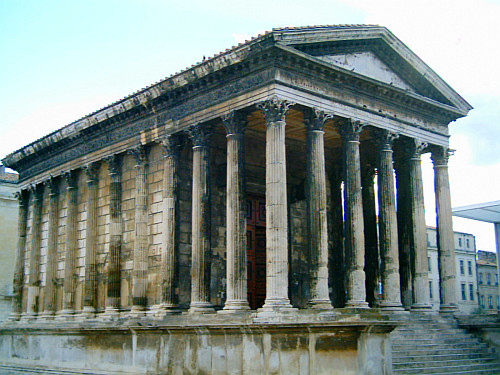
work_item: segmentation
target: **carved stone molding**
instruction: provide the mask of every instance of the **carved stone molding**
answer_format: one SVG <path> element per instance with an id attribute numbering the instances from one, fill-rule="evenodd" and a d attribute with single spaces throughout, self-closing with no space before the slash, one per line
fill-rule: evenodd
<path id="1" fill-rule="evenodd" d="M 323 131 L 324 125 L 328 119 L 333 118 L 333 114 L 329 114 L 323 111 L 316 108 L 312 108 L 304 113 L 306 130 L 311 131 Z"/>
<path id="2" fill-rule="evenodd" d="M 128 150 L 127 153 L 133 156 L 135 161 L 135 165 L 136 167 L 145 166 L 147 163 L 147 158 L 146 147 L 143 145 L 140 145 Z"/>
<path id="3" fill-rule="evenodd" d="M 407 142 L 407 153 L 406 155 L 409 160 L 414 159 L 420 159 L 421 155 L 426 148 L 428 147 L 428 143 L 421 140 L 419 139 L 413 138 L 408 141 Z"/>
<path id="4" fill-rule="evenodd" d="M 281 122 L 285 121 L 286 114 L 291 106 L 295 104 L 289 101 L 281 99 L 276 96 L 272 96 L 269 100 L 266 100 L 256 105 L 260 109 L 261 109 L 266 119 L 266 125 L 268 125 L 277 122 Z"/>
<path id="5" fill-rule="evenodd" d="M 99 166 L 98 162 L 94 162 L 88 164 L 84 166 L 84 170 L 86 174 L 88 184 L 94 183 L 98 180 L 98 176 Z"/>
<path id="6" fill-rule="evenodd" d="M 69 188 L 75 188 L 77 184 L 77 175 L 75 170 L 70 170 L 68 171 L 63 171 L 61 174 L 63 178 L 67 181 L 68 187 Z"/>
<path id="7" fill-rule="evenodd" d="M 228 135 L 232 135 L 234 134 L 240 135 L 244 133 L 245 128 L 247 124 L 247 115 L 241 112 L 237 111 L 232 111 L 227 114 L 223 115 L 221 118 Z"/>
<path id="8" fill-rule="evenodd" d="M 45 182 L 44 180 L 44 185 L 46 185 L 48 187 L 49 191 L 49 195 L 54 196 L 59 194 L 59 181 L 54 176 L 50 176 Z"/>
<path id="9" fill-rule="evenodd" d="M 26 206 L 28 203 L 28 190 L 23 190 L 20 190 L 14 193 L 15 198 L 18 200 L 19 206 Z"/>
<path id="10" fill-rule="evenodd" d="M 112 155 L 109 155 L 103 159 L 108 165 L 108 167 L 110 175 L 119 175 L 121 171 L 121 158 L 116 154 Z"/>

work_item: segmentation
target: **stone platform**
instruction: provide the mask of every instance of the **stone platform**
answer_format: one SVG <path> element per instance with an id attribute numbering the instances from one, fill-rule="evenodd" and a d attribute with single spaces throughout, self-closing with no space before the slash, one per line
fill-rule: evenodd
<path id="1" fill-rule="evenodd" d="M 34 371 L 44 373 L 60 373 L 64 370 L 73 373 L 111 374 L 115 373 L 136 374 L 305 374 L 391 374 L 391 351 L 389 334 L 398 323 L 374 311 L 337 310 L 326 312 L 294 311 L 287 314 L 277 314 L 263 318 L 254 312 L 243 314 L 214 314 L 196 315 L 184 313 L 167 317 L 162 320 L 147 318 L 134 319 L 123 317 L 112 321 L 86 320 L 5 323 L 0 329 L 0 372 L 5 374 Z"/>

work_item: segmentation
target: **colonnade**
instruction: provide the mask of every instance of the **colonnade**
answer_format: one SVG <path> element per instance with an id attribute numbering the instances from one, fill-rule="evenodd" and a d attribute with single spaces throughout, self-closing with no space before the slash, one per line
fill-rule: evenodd
<path id="1" fill-rule="evenodd" d="M 343 181 L 343 229 L 342 210 L 332 206 L 332 226 L 339 226 L 337 233 L 343 233 L 345 253 L 337 253 L 333 264 L 328 264 L 327 181 L 324 141 L 324 125 L 333 116 L 313 108 L 304 109 L 304 124 L 306 132 L 306 167 L 307 237 L 310 278 L 308 307 L 314 309 L 332 309 L 329 293 L 329 280 L 341 278 L 331 286 L 337 299 L 345 292 L 347 308 L 369 308 L 368 302 L 385 310 L 403 310 L 403 305 L 414 310 L 430 310 L 421 162 L 420 155 L 425 150 L 431 150 L 435 169 L 435 187 L 439 245 L 442 310 L 453 311 L 456 307 L 456 296 L 451 208 L 447 164 L 449 152 L 445 147 L 429 145 L 417 139 L 406 139 L 402 152 L 394 159 L 393 145 L 398 135 L 384 129 L 370 128 L 371 141 L 376 149 L 376 161 L 367 181 L 362 184 L 360 153 L 360 136 L 367 125 L 347 118 L 337 127 L 342 141 L 342 164 L 330 176 L 330 183 L 338 192 Z M 120 261 L 123 232 L 121 201 L 121 155 L 117 154 L 45 181 L 45 186 L 49 189 L 46 276 L 43 305 L 36 302 L 40 287 L 40 243 L 43 183 L 19 192 L 19 238 L 14 282 L 13 319 L 94 317 L 97 310 L 97 172 L 102 163 L 107 163 L 111 181 L 109 199 L 109 245 L 106 308 L 100 316 L 112 318 L 120 315 L 121 272 Z M 179 217 L 178 192 L 179 154 L 183 143 L 179 134 L 165 135 L 160 141 L 164 152 L 162 199 L 163 220 L 161 226 L 162 240 L 160 289 L 161 303 L 147 306 L 148 248 L 147 159 L 144 145 L 128 150 L 134 157 L 136 171 L 135 218 L 132 281 L 132 305 L 128 314 L 137 317 L 149 312 L 159 316 L 179 311 L 175 289 Z M 266 298 L 262 312 L 293 309 L 289 298 L 288 265 L 287 171 L 285 141 L 286 115 L 293 103 L 274 97 L 257 105 L 265 116 L 266 134 Z M 229 313 L 249 310 L 247 292 L 245 159 L 244 138 L 246 115 L 239 110 L 221 117 L 227 136 L 226 232 L 227 240 L 227 298 L 222 313 Z M 195 124 L 186 130 L 192 141 L 193 153 L 192 179 L 191 284 L 190 314 L 215 312 L 210 300 L 210 178 L 209 157 L 212 128 L 206 124 Z M 83 309 L 75 312 L 77 183 L 75 176 L 82 171 L 87 176 L 85 271 Z M 378 185 L 378 231 L 374 247 L 380 252 L 380 270 L 366 280 L 365 263 L 366 201 L 362 194 L 373 182 L 375 167 Z M 62 309 L 56 312 L 56 292 L 58 221 L 58 196 L 67 194 L 67 214 Z M 29 279 L 25 282 L 25 259 L 29 200 L 33 201 Z M 366 297 L 378 286 L 378 277 L 382 284 L 382 298 L 375 303 Z M 61 177 L 68 181 L 65 193 L 59 190 Z M 27 287 L 27 305 L 23 312 L 22 295 Z M 332 202 L 340 204 L 340 196 L 332 196 Z"/>

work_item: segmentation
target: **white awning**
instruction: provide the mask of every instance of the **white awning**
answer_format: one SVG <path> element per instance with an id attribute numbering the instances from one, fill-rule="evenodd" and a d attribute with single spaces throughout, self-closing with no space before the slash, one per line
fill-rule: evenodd
<path id="1" fill-rule="evenodd" d="M 494 201 L 490 202 L 477 204 L 467 206 L 457 207 L 452 209 L 453 216 L 461 217 L 469 219 L 491 223 L 500 223 L 500 201 Z"/>

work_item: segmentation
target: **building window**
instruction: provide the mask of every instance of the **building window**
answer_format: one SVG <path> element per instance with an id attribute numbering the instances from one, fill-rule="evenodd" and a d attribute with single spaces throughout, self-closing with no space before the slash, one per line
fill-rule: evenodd
<path id="1" fill-rule="evenodd" d="M 466 239 L 466 247 L 469 248 L 470 248 L 470 246 L 469 239 Z"/>
<path id="2" fill-rule="evenodd" d="M 431 272 L 431 257 L 428 257 L 428 271 Z"/>
<path id="3" fill-rule="evenodd" d="M 478 283 L 481 285 L 483 283 L 482 278 L 483 278 L 483 274 L 480 272 L 478 275 Z"/>
<path id="4" fill-rule="evenodd" d="M 480 301 L 480 305 L 482 309 L 483 308 L 485 307 L 484 302 L 484 296 L 482 295 L 479 296 Z"/>
<path id="5" fill-rule="evenodd" d="M 487 276 L 487 285 L 491 285 L 491 282 L 490 273 L 487 273 L 486 278 Z"/>
<path id="6" fill-rule="evenodd" d="M 462 240 L 460 237 L 458 240 L 459 247 L 463 246 L 462 245 Z"/>
<path id="7" fill-rule="evenodd" d="M 469 284 L 469 297 L 470 301 L 474 301 L 474 291 L 473 284 Z"/>
<path id="8" fill-rule="evenodd" d="M 462 300 L 465 301 L 466 299 L 466 288 L 465 283 L 462 283 L 461 286 L 461 290 Z"/>
<path id="9" fill-rule="evenodd" d="M 492 296 L 490 296 L 492 295 L 488 296 L 488 307 L 489 309 L 493 309 L 492 300 Z"/>
<path id="10" fill-rule="evenodd" d="M 471 276 L 472 276 L 472 262 L 470 261 L 468 261 L 468 275 Z"/>
<path id="11" fill-rule="evenodd" d="M 460 260 L 460 274 L 463 275 L 465 274 L 464 269 L 464 261 L 462 260 Z"/>
<path id="12" fill-rule="evenodd" d="M 498 310 L 500 310 L 500 297 L 498 296 L 496 296 L 497 311 Z"/>
<path id="13" fill-rule="evenodd" d="M 429 286 L 430 298 L 432 301 L 433 297 L 433 294 L 432 281 L 429 281 Z"/>
<path id="14" fill-rule="evenodd" d="M 498 285 L 498 274 L 495 274 L 495 285 Z"/>

